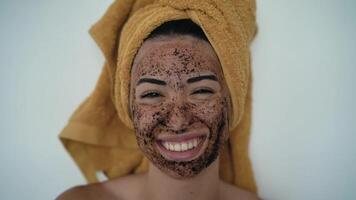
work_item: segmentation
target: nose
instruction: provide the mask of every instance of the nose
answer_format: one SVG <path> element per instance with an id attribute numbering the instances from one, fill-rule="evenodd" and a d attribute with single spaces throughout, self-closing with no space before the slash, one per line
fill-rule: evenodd
<path id="1" fill-rule="evenodd" d="M 168 114 L 166 120 L 166 124 L 164 125 L 168 126 L 166 127 L 178 133 L 184 133 L 187 128 L 191 119 L 191 115 L 189 111 L 187 106 L 184 104 L 177 104 L 177 101 L 171 108 L 168 112 Z"/>

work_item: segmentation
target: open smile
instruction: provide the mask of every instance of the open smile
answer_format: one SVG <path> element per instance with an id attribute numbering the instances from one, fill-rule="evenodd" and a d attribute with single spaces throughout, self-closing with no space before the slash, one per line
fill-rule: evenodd
<path id="1" fill-rule="evenodd" d="M 207 140 L 206 141 L 207 135 L 205 134 L 188 134 L 190 135 L 172 136 L 156 140 L 157 145 L 158 149 L 162 156 L 169 160 L 182 161 L 189 161 L 194 159 L 200 155 L 204 150 L 206 146 Z"/>

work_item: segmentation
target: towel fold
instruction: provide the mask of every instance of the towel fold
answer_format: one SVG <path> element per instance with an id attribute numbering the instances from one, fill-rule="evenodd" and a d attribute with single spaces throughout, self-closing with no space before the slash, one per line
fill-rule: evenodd
<path id="1" fill-rule="evenodd" d="M 156 28 L 165 22 L 182 19 L 190 19 L 201 27 L 218 55 L 232 100 L 232 109 L 229 119 L 230 138 L 220 157 L 220 177 L 224 180 L 237 186 L 256 193 L 257 191 L 252 168 L 248 153 L 251 117 L 251 93 L 252 81 L 249 46 L 257 30 L 255 19 L 255 0 L 249 0 L 120 0 L 116 0 L 109 8 L 101 19 L 90 28 L 90 33 L 105 56 L 105 63 L 98 81 L 94 90 L 72 115 L 68 123 L 60 134 L 60 139 L 83 173 L 89 183 L 97 182 L 96 171 L 102 171 L 110 179 L 134 173 L 138 173 L 146 171 L 148 167 L 148 161 L 140 151 L 136 142 L 132 121 L 129 115 L 129 93 L 130 71 L 133 60 L 144 39 Z"/>

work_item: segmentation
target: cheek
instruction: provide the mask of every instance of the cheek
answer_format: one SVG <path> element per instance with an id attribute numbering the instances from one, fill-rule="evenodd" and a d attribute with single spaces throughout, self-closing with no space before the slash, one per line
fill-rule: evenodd
<path id="1" fill-rule="evenodd" d="M 160 122 L 163 117 L 164 109 L 164 105 L 160 104 L 160 105 L 153 106 L 149 105 L 142 105 L 134 103 L 132 106 L 133 121 L 135 129 L 141 134 L 149 134 L 151 129 L 157 124 L 160 123 Z"/>
<path id="2" fill-rule="evenodd" d="M 207 124 L 211 124 L 209 125 L 215 124 L 219 119 L 217 118 L 221 118 L 222 114 L 222 113 L 226 112 L 227 108 L 227 106 L 223 98 L 216 98 L 216 99 L 209 101 L 201 103 L 194 104 L 192 109 L 192 113 L 196 116 L 202 120 Z"/>

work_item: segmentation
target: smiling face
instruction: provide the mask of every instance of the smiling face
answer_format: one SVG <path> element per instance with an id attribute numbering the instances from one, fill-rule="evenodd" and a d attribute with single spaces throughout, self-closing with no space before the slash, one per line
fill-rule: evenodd
<path id="1" fill-rule="evenodd" d="M 229 93 L 225 83 L 219 60 L 210 44 L 203 40 L 187 35 L 178 36 L 163 36 L 146 40 L 138 51 L 132 67 L 130 89 L 130 107 L 138 144 L 147 158 L 162 171 L 175 178 L 187 178 L 196 175 L 215 161 L 222 146 L 228 137 L 228 109 L 230 105 Z"/>

